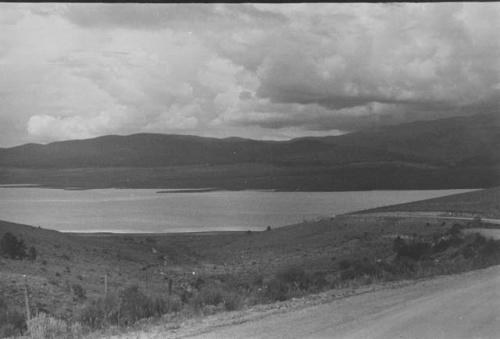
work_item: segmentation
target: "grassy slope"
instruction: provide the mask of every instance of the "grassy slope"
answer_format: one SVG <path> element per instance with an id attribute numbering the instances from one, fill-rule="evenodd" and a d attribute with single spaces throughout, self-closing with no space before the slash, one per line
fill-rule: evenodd
<path id="1" fill-rule="evenodd" d="M 122 235 L 97 234 L 91 235 L 73 235 L 0 221 L 0 237 L 8 231 L 22 237 L 29 246 L 34 245 L 40 254 L 35 262 L 0 259 L 0 292 L 11 304 L 21 308 L 23 304 L 23 274 L 27 274 L 32 297 L 32 305 L 60 316 L 69 316 L 82 302 L 73 298 L 70 286 L 75 283 L 81 284 L 89 297 L 95 297 L 103 294 L 103 277 L 107 272 L 110 290 L 115 290 L 135 283 L 151 294 L 166 294 L 167 283 L 159 273 L 160 267 L 173 282 L 174 293 L 178 293 L 181 285 L 186 282 L 191 283 L 199 276 L 206 278 L 225 276 L 236 279 L 237 283 L 250 283 L 258 277 L 270 277 L 275 273 L 290 266 L 306 267 L 310 270 L 338 271 L 338 261 L 344 258 L 385 258 L 392 255 L 390 248 L 391 240 L 383 235 L 401 233 L 416 233 L 429 234 L 443 227 L 440 222 L 431 222 L 430 228 L 420 221 L 386 218 L 345 217 L 284 227 L 270 231 L 246 233 L 242 232 L 204 234 Z M 166 258 L 167 266 L 160 257 Z"/>
<path id="2" fill-rule="evenodd" d="M 438 211 L 468 214 L 478 214 L 484 217 L 496 218 L 500 218 L 500 187 L 496 187 L 490 189 L 482 190 L 442 197 L 427 200 L 388 206 L 362 211 L 362 213 L 381 212 L 385 212 L 408 211 L 412 212 L 419 211 Z"/>

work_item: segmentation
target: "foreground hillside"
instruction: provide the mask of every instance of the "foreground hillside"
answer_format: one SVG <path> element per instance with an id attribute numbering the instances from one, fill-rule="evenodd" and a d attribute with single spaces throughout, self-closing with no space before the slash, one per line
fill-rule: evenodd
<path id="1" fill-rule="evenodd" d="M 461 229 L 480 226 L 465 220 L 443 220 L 436 216 L 409 218 L 356 214 L 310 222 L 259 232 L 196 233 L 176 234 L 68 234 L 0 221 L 0 239 L 8 232 L 25 241 L 27 247 L 34 246 L 37 252 L 36 258 L 21 260 L 0 256 L 0 305 L 7 305 L 8 314 L 0 315 L 9 321 L 23 319 L 25 281 L 30 292 L 30 306 L 33 313 L 46 313 L 78 328 L 61 329 L 64 338 L 78 337 L 82 334 L 97 330 L 105 333 L 135 328 L 135 323 L 142 318 L 153 317 L 154 321 L 176 325 L 190 318 L 280 301 L 328 290 L 353 290 L 378 282 L 393 281 L 466 271 L 500 263 L 500 243 Z M 3 331 L 23 331 L 22 322 L 15 322 L 21 327 Z"/>
<path id="2" fill-rule="evenodd" d="M 286 141 L 261 141 L 237 138 L 218 139 L 176 135 L 140 134 L 125 136 L 106 136 L 92 139 L 57 142 L 46 145 L 30 144 L 0 150 L 0 184 L 37 184 L 54 187 L 76 187 L 85 188 L 108 187 L 200 188 L 211 187 L 233 190 L 245 189 L 312 190 L 424 189 L 493 187 L 500 184 L 500 157 L 496 151 L 500 145 L 500 119 L 497 113 L 411 123 L 352 133 L 334 137 L 303 138 Z"/>

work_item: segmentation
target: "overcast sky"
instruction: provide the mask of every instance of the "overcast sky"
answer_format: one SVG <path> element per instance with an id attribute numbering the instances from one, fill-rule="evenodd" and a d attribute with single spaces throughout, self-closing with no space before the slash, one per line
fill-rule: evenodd
<path id="1" fill-rule="evenodd" d="M 191 134 L 220 137 L 237 136 L 261 139 L 282 139 L 307 135 L 332 135 L 378 125 L 499 110 L 500 94 L 500 3 L 380 4 L 213 4 L 5 4 L 0 4 L 0 148 L 28 142 L 47 142 L 66 139 L 144 132 Z"/>

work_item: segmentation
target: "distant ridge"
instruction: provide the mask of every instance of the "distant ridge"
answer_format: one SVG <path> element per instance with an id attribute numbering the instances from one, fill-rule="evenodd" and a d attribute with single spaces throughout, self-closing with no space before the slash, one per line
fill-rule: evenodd
<path id="1" fill-rule="evenodd" d="M 331 137 L 310 137 L 294 139 L 286 141 L 263 141 L 233 137 L 221 139 L 187 135 L 173 135 L 140 133 L 126 136 L 110 135 L 90 139 L 53 142 L 47 145 L 35 144 L 27 144 L 15 147 L 0 149 L 0 167 L 49 168 L 118 167 L 151 167 L 206 164 L 210 165 L 248 163 L 257 163 L 297 165 L 341 165 L 360 162 L 376 162 L 399 161 L 433 165 L 456 166 L 482 164 L 495 165 L 500 163 L 500 120 L 498 114 L 488 114 L 409 123 Z"/>
<path id="2" fill-rule="evenodd" d="M 126 136 L 110 135 L 90 139 L 53 142 L 47 145 L 30 144 L 0 149 L 0 184 L 34 183 L 70 187 L 149 187 L 182 188 L 219 187 L 230 189 L 327 190 L 337 189 L 462 188 L 490 187 L 500 184 L 500 115 L 494 113 L 408 123 L 328 137 L 306 137 L 282 141 L 266 141 L 231 137 L 222 139 L 196 136 L 140 133 Z M 183 165 L 187 170 L 166 170 Z"/>

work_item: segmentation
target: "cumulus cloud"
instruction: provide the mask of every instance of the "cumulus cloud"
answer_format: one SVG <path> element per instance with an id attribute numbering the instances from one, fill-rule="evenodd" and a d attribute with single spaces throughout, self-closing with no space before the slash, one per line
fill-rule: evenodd
<path id="1" fill-rule="evenodd" d="M 42 140 L 52 140 L 61 138 L 66 139 L 80 139 L 92 137 L 107 131 L 111 132 L 116 125 L 116 116 L 105 112 L 92 117 L 72 116 L 63 117 L 48 115 L 34 115 L 28 120 L 27 129 L 30 134 Z"/>
<path id="2" fill-rule="evenodd" d="M 1 110 L 0 144 L 8 145 L 29 141 L 45 141 L 142 132 L 185 133 L 219 136 L 237 135 L 246 137 L 278 139 L 291 136 L 335 134 L 371 126 L 497 110 L 500 102 L 500 5 L 494 3 L 387 4 L 304 4 L 2 4 L 0 14 L 0 98 Z"/>

